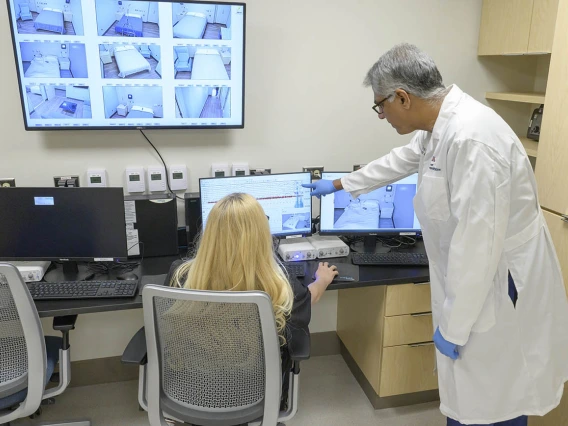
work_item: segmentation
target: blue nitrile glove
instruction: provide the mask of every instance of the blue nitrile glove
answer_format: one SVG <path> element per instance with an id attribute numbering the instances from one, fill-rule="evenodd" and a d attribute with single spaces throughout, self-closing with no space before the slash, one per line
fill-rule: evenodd
<path id="1" fill-rule="evenodd" d="M 459 356 L 458 346 L 448 341 L 444 338 L 440 332 L 439 327 L 438 327 L 433 337 L 433 340 L 437 349 L 444 355 L 454 360 L 456 360 Z"/>
<path id="2" fill-rule="evenodd" d="M 321 179 L 310 184 L 302 184 L 302 187 L 314 189 L 311 193 L 312 196 L 316 196 L 318 198 L 323 195 L 324 196 L 338 191 L 333 184 L 333 180 L 327 180 Z"/>

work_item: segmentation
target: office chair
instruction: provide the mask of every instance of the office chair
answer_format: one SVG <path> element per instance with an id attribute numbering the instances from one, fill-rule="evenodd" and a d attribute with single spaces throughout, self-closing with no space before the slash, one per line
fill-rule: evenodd
<path id="1" fill-rule="evenodd" d="M 281 399 L 281 360 L 279 343 L 271 300 L 264 292 L 221 292 L 186 290 L 148 284 L 143 290 L 144 326 L 134 337 L 123 354 L 123 362 L 140 364 L 139 403 L 148 413 L 151 426 L 166 426 L 165 417 L 177 422 L 206 426 L 225 426 L 243 424 L 274 426 L 293 417 L 297 413 L 300 361 L 309 358 L 309 342 L 292 357 L 293 367 L 289 377 L 288 404 L 286 411 L 280 411 Z"/>
<path id="2" fill-rule="evenodd" d="M 70 383 L 70 364 L 69 333 L 74 327 L 76 316 L 62 317 L 54 319 L 54 329 L 62 331 L 62 338 L 50 336 L 44 338 L 39 316 L 29 292 L 17 268 L 10 264 L 0 263 L 0 425 L 7 426 L 11 421 L 33 415 L 38 411 L 43 400 L 49 399 L 62 393 Z M 51 377 L 58 359 L 60 360 L 59 385 L 46 390 L 46 385 Z M 68 422 L 49 424 L 51 426 L 91 426 L 89 421 Z"/>
<path id="3" fill-rule="evenodd" d="M 29 20 L 33 20 L 33 16 L 27 4 L 19 4 L 20 10 L 20 18 L 22 21 Z"/>

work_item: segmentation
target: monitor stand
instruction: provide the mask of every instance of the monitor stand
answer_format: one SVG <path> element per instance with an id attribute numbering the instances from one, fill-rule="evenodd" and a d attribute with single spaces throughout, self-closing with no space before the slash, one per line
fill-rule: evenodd
<path id="1" fill-rule="evenodd" d="M 362 250 L 366 253 L 374 253 L 376 250 L 376 245 L 377 237 L 375 236 L 365 236 L 363 242 L 363 246 L 364 250 Z"/>
<path id="2" fill-rule="evenodd" d="M 84 262 L 80 264 L 77 262 L 71 261 L 73 262 L 64 262 L 62 265 L 53 263 L 54 268 L 50 269 L 44 276 L 44 281 L 52 283 L 66 281 L 84 281 L 93 276 L 92 272 L 88 270 L 87 263 Z"/>

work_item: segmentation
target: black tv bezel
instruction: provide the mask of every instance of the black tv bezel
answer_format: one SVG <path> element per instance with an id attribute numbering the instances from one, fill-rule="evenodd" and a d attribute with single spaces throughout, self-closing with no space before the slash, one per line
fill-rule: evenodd
<path id="1" fill-rule="evenodd" d="M 241 2 L 223 1 L 213 1 L 207 0 L 203 1 L 187 0 L 129 0 L 132 1 L 154 1 L 160 3 L 186 3 L 209 4 L 223 4 L 243 7 L 243 45 L 242 80 L 242 117 L 241 124 L 221 125 L 206 125 L 174 126 L 170 125 L 140 126 L 117 126 L 61 125 L 53 125 L 31 126 L 29 125 L 25 107 L 24 92 L 20 67 L 17 52 L 14 22 L 12 19 L 12 14 L 11 3 L 15 5 L 15 0 L 6 0 L 14 58 L 16 66 L 19 92 L 20 92 L 21 109 L 25 128 L 26 131 L 66 131 L 89 130 L 160 130 L 177 129 L 181 130 L 190 129 L 243 129 L 245 124 L 245 76 L 246 68 L 245 64 L 246 54 L 246 3 Z"/>
<path id="2" fill-rule="evenodd" d="M 369 236 L 372 237 L 396 237 L 400 236 L 419 237 L 422 235 L 422 228 L 414 229 L 410 229 L 400 228 L 396 231 L 388 230 L 383 231 L 376 229 L 367 230 L 363 229 L 359 230 L 322 230 L 321 225 L 322 205 L 321 207 L 322 200 L 320 197 L 320 225 L 319 234 L 327 236 L 363 237 Z M 352 172 L 344 171 L 328 171 L 326 170 L 322 173 L 342 173 L 346 175 Z"/>
<path id="3" fill-rule="evenodd" d="M 234 176 L 211 177 L 199 178 L 199 197 L 201 220 L 201 233 L 204 229 L 203 222 L 203 208 L 202 185 L 202 181 L 208 180 L 236 178 L 264 178 L 272 176 L 310 174 L 310 184 L 312 180 L 310 172 L 290 172 L 288 173 L 276 173 L 264 175 L 256 175 Z M 274 238 L 284 239 L 288 237 L 299 236 L 306 237 L 312 235 L 311 226 L 310 227 L 310 231 L 305 233 L 291 232 L 284 233 L 272 234 Z M 310 225 L 313 219 L 313 198 L 311 198 L 310 203 Z"/>

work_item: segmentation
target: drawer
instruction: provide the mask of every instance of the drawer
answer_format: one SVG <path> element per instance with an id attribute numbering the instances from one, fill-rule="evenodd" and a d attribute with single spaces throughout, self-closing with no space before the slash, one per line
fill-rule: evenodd
<path id="1" fill-rule="evenodd" d="M 413 284 L 391 285 L 387 287 L 386 303 L 385 310 L 385 316 L 393 316 L 429 312 L 431 311 L 431 295 L 429 283 L 421 283 L 417 284 Z"/>
<path id="2" fill-rule="evenodd" d="M 432 341 L 433 332 L 432 313 L 417 314 L 398 316 L 385 317 L 383 347 L 413 344 Z"/>
<path id="3" fill-rule="evenodd" d="M 384 397 L 437 389 L 438 385 L 437 373 L 434 371 L 435 367 L 435 347 L 433 343 L 427 343 L 425 344 L 400 346 L 388 347 L 383 349 L 383 357 L 381 365 L 381 370 L 380 389 L 379 396 Z"/>

